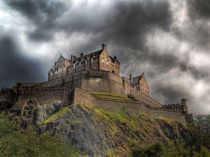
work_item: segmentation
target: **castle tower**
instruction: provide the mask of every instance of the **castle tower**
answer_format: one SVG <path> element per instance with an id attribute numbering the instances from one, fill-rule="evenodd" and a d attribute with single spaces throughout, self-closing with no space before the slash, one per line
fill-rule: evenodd
<path id="1" fill-rule="evenodd" d="M 182 100 L 181 98 L 181 102 L 182 110 L 183 112 L 188 113 L 187 99 L 183 98 Z"/>

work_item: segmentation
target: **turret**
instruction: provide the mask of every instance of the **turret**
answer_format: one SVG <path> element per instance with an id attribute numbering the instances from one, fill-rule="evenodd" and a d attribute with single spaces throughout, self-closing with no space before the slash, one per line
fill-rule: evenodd
<path id="1" fill-rule="evenodd" d="M 183 98 L 182 100 L 181 98 L 181 102 L 182 110 L 184 113 L 188 113 L 187 99 Z"/>

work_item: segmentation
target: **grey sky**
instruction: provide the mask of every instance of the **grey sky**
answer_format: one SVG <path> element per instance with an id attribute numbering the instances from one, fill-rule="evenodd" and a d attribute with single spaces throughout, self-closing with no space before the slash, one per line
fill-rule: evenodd
<path id="1" fill-rule="evenodd" d="M 123 0 L 50 0 L 46 1 L 40 0 L 6 0 L 0 2 L 0 87 L 11 86 L 15 80 L 21 80 L 38 81 L 47 79 L 47 71 L 61 53 L 67 57 L 73 54 L 87 53 L 100 48 L 102 43 L 106 43 L 111 54 L 118 56 L 121 63 L 121 74 L 127 77 L 130 72 L 136 75 L 144 72 L 150 84 L 150 95 L 162 103 L 178 103 L 182 97 L 188 98 L 190 111 L 194 113 L 210 113 L 210 79 L 209 75 L 210 61 L 210 3 L 205 0 L 131 0 L 127 1 Z"/>

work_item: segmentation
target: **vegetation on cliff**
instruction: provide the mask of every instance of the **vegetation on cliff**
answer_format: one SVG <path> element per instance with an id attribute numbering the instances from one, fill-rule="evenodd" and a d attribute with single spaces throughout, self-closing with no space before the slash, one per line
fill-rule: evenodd
<path id="1" fill-rule="evenodd" d="M 135 157 L 166 157 L 170 156 L 181 157 L 209 157 L 210 135 L 210 116 L 198 116 L 195 121 L 195 125 L 188 125 L 179 123 L 174 120 L 168 119 L 161 117 L 152 117 L 144 113 L 134 114 L 129 114 L 125 105 L 122 105 L 120 109 L 112 110 L 106 110 L 102 108 L 97 108 L 85 105 L 77 105 L 71 105 L 67 106 L 63 105 L 60 109 L 49 115 L 43 119 L 37 129 L 40 135 L 36 135 L 36 131 L 33 127 L 29 127 L 26 129 L 22 129 L 19 123 L 9 120 L 9 116 L 0 115 L 0 156 L 54 156 L 71 156 L 75 157 L 81 155 L 81 152 L 77 152 L 76 149 L 86 153 L 90 156 L 99 157 L 120 157 L 124 156 Z M 62 141 L 72 143 L 75 147 L 62 143 Z M 55 135 L 62 135 L 62 140 L 55 136 Z M 37 112 L 45 112 L 41 110 L 37 110 Z M 45 110 L 48 110 L 47 105 Z M 41 114 L 35 114 L 40 116 Z"/>
<path id="2" fill-rule="evenodd" d="M 98 98 L 106 99 L 113 100 L 129 101 L 133 101 L 133 100 L 125 96 L 120 95 L 111 93 L 99 92 L 92 92 L 92 94 Z"/>
<path id="3" fill-rule="evenodd" d="M 81 153 L 76 151 L 74 147 L 69 144 L 64 144 L 59 137 L 52 137 L 50 133 L 46 132 L 40 135 L 37 135 L 34 127 L 28 127 L 27 129 L 23 129 L 18 122 L 12 120 L 11 115 L 10 116 L 2 113 L 1 115 L 0 113 L 0 156 L 3 157 L 51 157 L 49 156 L 58 157 L 76 157 L 81 155 Z"/>
<path id="4" fill-rule="evenodd" d="M 67 109 L 65 107 L 53 115 L 51 115 L 47 120 L 46 119 L 41 127 L 43 132 L 48 129 L 55 131 L 56 133 L 63 134 L 63 138 L 64 137 L 78 146 L 79 149 L 88 151 L 90 156 L 109 156 L 120 157 L 125 156 L 132 153 L 132 150 L 136 148 L 137 150 L 143 146 L 152 144 L 155 142 L 160 141 L 165 145 L 169 146 L 160 153 L 172 153 L 178 150 L 183 151 L 179 147 L 174 146 L 182 146 L 184 151 L 188 151 L 188 148 L 183 147 L 185 143 L 187 138 L 192 139 L 191 135 L 188 132 L 191 127 L 184 124 L 179 123 L 174 120 L 168 119 L 161 117 L 156 117 L 148 116 L 146 113 L 132 114 L 127 113 L 127 109 L 124 104 L 120 109 L 116 110 L 106 110 L 102 108 L 95 108 L 90 106 L 84 105 L 70 105 Z M 66 113 L 62 112 L 62 116 L 57 116 L 62 110 Z M 200 147 L 204 150 L 206 148 Z M 71 137 L 68 135 L 71 134 Z"/>

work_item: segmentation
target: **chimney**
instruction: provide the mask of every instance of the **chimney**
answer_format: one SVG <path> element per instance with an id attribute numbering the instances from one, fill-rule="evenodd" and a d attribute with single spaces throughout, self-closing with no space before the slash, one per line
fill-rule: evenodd
<path id="1" fill-rule="evenodd" d="M 181 98 L 181 104 L 186 105 L 187 105 L 187 99 L 183 98 L 182 100 Z"/>
<path id="2" fill-rule="evenodd" d="M 114 59 L 117 60 L 117 58 L 118 57 L 114 56 Z"/>
<path id="3" fill-rule="evenodd" d="M 106 49 L 106 46 L 103 42 L 102 47 L 102 49 Z"/>

